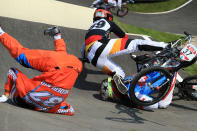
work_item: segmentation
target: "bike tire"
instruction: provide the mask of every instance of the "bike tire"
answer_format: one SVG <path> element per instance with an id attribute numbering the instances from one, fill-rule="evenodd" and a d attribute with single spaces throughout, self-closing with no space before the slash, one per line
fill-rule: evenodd
<path id="1" fill-rule="evenodd" d="M 184 78 L 183 83 L 187 83 L 189 81 L 194 80 L 192 79 L 197 79 L 197 75 L 193 75 L 195 76 L 189 76 Z"/>
<path id="2" fill-rule="evenodd" d="M 126 15 L 127 15 L 129 10 L 127 6 L 125 8 L 124 6 L 120 9 L 122 10 L 117 10 L 117 16 L 122 17 Z"/>
<path id="3" fill-rule="evenodd" d="M 195 98 L 192 94 L 194 91 L 196 94 L 197 90 L 196 87 L 194 89 L 193 86 L 196 86 L 197 86 L 197 75 L 193 75 L 195 76 L 189 76 L 185 78 L 184 79 L 180 84 L 179 90 L 180 90 L 181 93 L 182 91 L 182 96 L 186 96 L 187 99 L 197 99 L 196 95 Z"/>
<path id="4" fill-rule="evenodd" d="M 149 106 L 154 104 L 158 102 L 164 98 L 166 96 L 170 89 L 173 77 L 172 76 L 168 70 L 164 68 L 157 66 L 153 67 L 152 67 L 144 69 L 137 74 L 132 81 L 129 89 L 129 95 L 131 102 L 132 103 L 133 103 L 139 106 Z M 162 75 L 165 75 L 166 79 L 168 82 L 164 86 L 160 86 L 163 88 L 159 88 L 159 90 L 162 89 L 160 93 L 158 90 L 159 97 L 157 97 L 154 99 L 150 101 L 140 100 L 135 94 L 135 90 L 137 87 L 136 85 L 140 79 L 141 78 L 144 76 L 146 76 L 151 73 L 153 73 L 154 72 L 160 72 L 161 74 L 162 78 L 163 77 Z M 144 87 L 147 88 L 149 87 Z"/>

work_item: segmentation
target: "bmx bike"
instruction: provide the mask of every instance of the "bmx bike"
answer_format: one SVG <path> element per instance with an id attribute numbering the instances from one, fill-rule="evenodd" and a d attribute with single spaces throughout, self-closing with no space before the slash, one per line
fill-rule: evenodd
<path id="1" fill-rule="evenodd" d="M 186 42 L 183 48 L 181 48 L 181 45 L 177 45 L 174 47 L 165 49 L 159 52 L 154 53 L 150 55 L 144 54 L 146 55 L 141 55 L 135 56 L 137 55 L 130 54 L 131 58 L 136 62 L 137 68 L 138 73 L 136 75 L 127 77 L 126 80 L 127 81 L 126 85 L 128 89 L 127 95 L 129 98 L 131 103 L 141 106 L 147 106 L 152 105 L 158 102 L 166 97 L 170 91 L 174 89 L 175 85 L 179 89 L 179 93 L 182 96 L 189 96 L 196 99 L 197 93 L 196 89 L 197 85 L 197 76 L 190 76 L 183 79 L 179 74 L 178 71 L 195 63 L 197 59 L 197 49 L 191 42 L 192 37 L 190 33 L 184 32 L 186 36 L 185 39 Z M 104 80 L 101 84 L 101 88 L 111 86 L 115 86 L 115 84 L 110 84 L 108 80 Z M 145 95 L 149 97 L 149 99 L 144 99 Z"/>

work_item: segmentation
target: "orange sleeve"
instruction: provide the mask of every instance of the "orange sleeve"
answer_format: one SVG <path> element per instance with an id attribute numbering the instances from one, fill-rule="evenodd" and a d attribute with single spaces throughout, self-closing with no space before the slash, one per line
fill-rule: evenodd
<path id="1" fill-rule="evenodd" d="M 16 39 L 6 33 L 4 33 L 4 34 L 0 36 L 0 43 L 1 41 L 4 46 L 5 47 L 7 48 L 12 57 L 17 58 L 20 54 L 24 53 L 25 50 L 28 50 L 28 48 L 24 48 Z"/>
<path id="2" fill-rule="evenodd" d="M 66 50 L 66 44 L 63 39 L 59 39 L 54 41 L 55 43 L 55 51 L 62 51 L 67 53 Z"/>

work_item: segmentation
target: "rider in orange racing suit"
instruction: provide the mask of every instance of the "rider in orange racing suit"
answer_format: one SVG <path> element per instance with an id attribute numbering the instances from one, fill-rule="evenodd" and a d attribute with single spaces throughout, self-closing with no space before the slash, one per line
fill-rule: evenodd
<path id="1" fill-rule="evenodd" d="M 64 101 L 68 96 L 79 74 L 82 70 L 82 64 L 80 60 L 75 56 L 67 53 L 66 50 L 66 45 L 63 39 L 61 39 L 61 35 L 60 31 L 58 27 L 50 28 L 47 30 L 45 30 L 45 33 L 53 37 L 54 37 L 55 51 L 32 49 L 32 50 L 24 47 L 15 39 L 3 31 L 0 26 L 0 41 L 3 45 L 3 46 L 7 48 L 12 57 L 18 61 L 22 65 L 28 68 L 31 68 L 42 72 L 42 74 L 31 79 L 28 78 L 21 72 L 18 69 L 14 68 L 9 69 L 7 76 L 7 80 L 5 84 L 5 93 L 0 98 L 0 102 L 6 102 L 10 96 L 13 103 L 20 106 L 27 107 L 33 109 L 37 111 L 41 111 L 50 113 L 54 113 L 66 115 L 74 115 L 74 110 L 71 105 Z"/>

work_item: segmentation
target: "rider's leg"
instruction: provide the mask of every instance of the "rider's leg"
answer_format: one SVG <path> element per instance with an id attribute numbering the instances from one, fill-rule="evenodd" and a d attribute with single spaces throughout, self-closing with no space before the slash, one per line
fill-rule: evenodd
<path id="1" fill-rule="evenodd" d="M 122 39 L 111 39 L 107 44 L 106 46 L 99 57 L 97 62 L 97 66 L 101 68 L 106 72 L 108 69 L 108 72 L 115 72 L 115 74 L 112 74 L 113 79 L 120 93 L 125 94 L 127 93 L 128 89 L 125 85 L 124 81 L 125 75 L 125 74 L 121 67 L 114 63 L 111 59 L 113 57 L 121 55 L 124 53 L 124 50 L 121 51 Z"/>
<path id="2" fill-rule="evenodd" d="M 156 51 L 163 50 L 165 48 L 172 48 L 178 44 L 181 44 L 181 39 L 178 39 L 178 40 L 167 43 L 162 42 L 158 42 L 150 40 L 134 39 L 136 40 L 131 40 L 129 44 L 128 43 L 128 48 L 125 49 L 127 49 L 131 51 L 131 52 L 135 52 L 140 50 L 141 51 Z"/>
<path id="3" fill-rule="evenodd" d="M 118 0 L 117 5 L 119 9 L 121 9 L 122 1 L 123 0 Z"/>
<path id="4" fill-rule="evenodd" d="M 18 93 L 21 98 L 27 94 L 27 92 L 31 91 L 41 83 L 38 81 L 34 81 L 31 79 L 30 79 L 24 74 L 19 70 L 15 68 L 10 68 L 7 74 L 7 80 L 5 84 L 5 94 L 10 94 L 14 87 L 15 88 L 16 88 Z"/>
<path id="5" fill-rule="evenodd" d="M 125 74 L 122 68 L 116 64 L 108 57 L 100 57 L 98 60 L 98 62 L 97 67 L 101 68 L 103 72 L 109 75 L 112 75 L 114 72 L 119 76 L 124 79 L 125 78 Z"/>
<path id="6" fill-rule="evenodd" d="M 104 4 L 104 0 L 96 0 L 92 3 L 91 7 L 95 7 L 97 5 L 101 5 L 103 2 Z"/>
<path id="7" fill-rule="evenodd" d="M 12 89 L 16 87 L 13 87 L 13 83 L 14 85 L 16 78 L 17 80 L 17 76 L 13 69 L 9 69 L 8 73 L 7 74 L 7 79 L 4 87 L 5 91 L 4 95 L 5 94 L 7 96 L 9 96 L 12 90 L 13 90 L 15 89 Z"/>
<path id="8" fill-rule="evenodd" d="M 111 50 L 113 45 L 116 40 L 115 40 L 111 42 L 110 42 L 106 45 L 99 42 L 94 43 L 94 44 L 91 49 L 91 50 L 88 54 L 87 56 L 90 62 L 97 67 L 101 69 L 102 69 L 103 72 L 109 75 L 110 75 L 114 72 L 115 72 L 123 78 L 125 77 L 125 74 L 121 67 L 114 63 L 111 59 L 109 53 L 110 55 Z M 99 54 L 97 53 L 100 52 Z"/>
<path id="9" fill-rule="evenodd" d="M 16 58 L 21 54 L 25 52 L 25 50 L 28 50 L 28 48 L 24 48 L 16 39 L 4 32 L 2 33 L 0 33 L 1 34 L 0 37 L 0 42 L 4 45 L 2 46 L 6 47 L 13 58 Z M 2 30 L 1 27 L 0 29 Z"/>
<path id="10" fill-rule="evenodd" d="M 22 101 L 24 100 L 21 100 L 27 93 L 27 92 L 31 91 L 40 84 L 36 83 L 39 81 L 34 81 L 34 82 L 30 79 L 27 78 L 26 75 L 25 75 L 17 69 L 15 68 L 10 68 L 7 74 L 7 79 L 4 87 L 5 91 L 5 96 L 10 97 L 10 98 L 14 104 L 21 106 L 22 106 Z M 20 100 L 17 98 L 20 98 L 21 101 L 17 101 Z"/>
<path id="11" fill-rule="evenodd" d="M 108 4 L 109 4 L 115 7 L 117 6 L 117 4 L 116 0 L 108 0 Z"/>
<path id="12" fill-rule="evenodd" d="M 124 85 L 123 80 L 125 76 L 125 74 L 123 70 L 122 70 L 120 66 L 116 65 L 115 63 L 111 61 L 110 57 L 114 54 L 115 54 L 120 51 L 121 43 L 121 39 L 112 39 L 107 43 L 95 42 L 92 46 L 90 50 L 87 55 L 88 60 L 95 66 L 103 70 L 107 75 L 114 74 L 111 72 L 116 72 L 116 74 L 114 76 L 118 79 L 115 79 L 119 82 L 117 82 L 116 83 L 117 87 L 118 85 L 117 83 L 119 83 L 119 87 L 123 87 L 125 92 L 125 89 L 127 92 L 127 87 Z"/>
<path id="13" fill-rule="evenodd" d="M 7 74 L 6 82 L 4 86 L 4 96 L 3 94 L 0 98 L 0 102 L 6 102 L 8 99 L 10 97 L 11 99 L 11 101 L 14 96 L 16 96 L 17 92 L 16 91 L 16 86 L 13 86 L 17 77 L 16 76 L 16 75 L 10 68 Z M 9 96 L 12 96 L 13 97 L 11 97 Z"/>
<path id="14" fill-rule="evenodd" d="M 114 6 L 115 7 L 119 7 L 117 8 L 121 9 L 122 1 L 123 0 L 117 0 L 119 1 L 113 0 L 108 0 L 108 4 Z"/>
<path id="15" fill-rule="evenodd" d="M 176 77 L 174 77 L 172 82 L 171 87 L 167 95 L 160 101 L 159 101 L 158 105 L 159 103 L 159 108 L 166 108 L 171 104 L 173 96 L 173 92 L 175 87 L 176 79 Z"/>
<path id="16" fill-rule="evenodd" d="M 168 46 L 168 44 L 163 42 L 158 42 L 149 40 L 135 39 L 136 40 L 131 40 L 126 49 L 127 50 L 129 50 L 131 52 L 135 52 L 140 50 L 141 51 L 155 51 L 162 50 Z"/>

